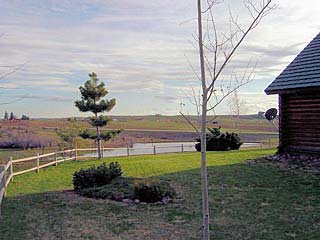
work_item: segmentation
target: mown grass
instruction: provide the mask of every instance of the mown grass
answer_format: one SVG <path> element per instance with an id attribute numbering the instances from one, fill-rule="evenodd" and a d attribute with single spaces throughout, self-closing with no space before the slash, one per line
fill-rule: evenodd
<path id="1" fill-rule="evenodd" d="M 72 189 L 72 174 L 79 169 L 101 164 L 104 162 L 108 163 L 112 161 L 116 161 L 120 163 L 123 169 L 124 175 L 129 176 L 137 177 L 160 176 L 166 174 L 188 170 L 196 169 L 200 168 L 199 153 L 185 153 L 183 154 L 165 154 L 152 156 L 148 155 L 139 156 L 110 158 L 101 160 L 70 162 L 66 162 L 56 167 L 42 169 L 39 174 L 33 173 L 28 173 L 15 178 L 13 183 L 11 183 L 7 192 L 9 196 L 13 196 L 59 190 L 68 189 Z M 274 152 L 274 150 L 246 150 L 227 152 L 214 152 L 208 153 L 208 166 L 230 165 L 244 161 L 248 159 L 252 159 L 270 154 Z"/>
<path id="2" fill-rule="evenodd" d="M 176 188 L 181 199 L 172 204 L 164 206 L 128 206 L 104 200 L 97 200 L 80 197 L 72 193 L 58 190 L 71 188 L 71 181 L 72 173 L 79 168 L 101 163 L 101 161 L 79 162 L 69 162 L 56 167 L 52 167 L 44 170 L 38 174 L 32 173 L 16 177 L 8 190 L 8 196 L 4 202 L 4 214 L 3 219 L 0 223 L 0 239 L 199 239 L 201 235 L 201 199 L 199 161 L 199 154 L 195 153 L 185 154 L 169 154 L 163 155 L 105 159 L 106 162 L 117 161 L 121 163 L 125 176 L 151 176 L 156 175 L 171 182 Z M 208 175 L 209 179 L 211 220 L 211 233 L 213 239 L 257 239 L 266 240 L 299 239 L 312 240 L 320 239 L 320 175 L 286 171 L 264 163 L 248 164 L 246 160 L 272 154 L 275 150 L 243 150 L 238 152 L 220 153 L 208 153 Z"/>

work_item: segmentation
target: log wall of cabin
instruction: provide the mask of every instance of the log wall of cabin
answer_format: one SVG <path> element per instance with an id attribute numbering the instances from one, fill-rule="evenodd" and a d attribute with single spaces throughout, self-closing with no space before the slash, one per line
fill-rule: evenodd
<path id="1" fill-rule="evenodd" d="M 281 112 L 280 117 L 280 146 L 285 152 L 294 153 L 301 153 L 320 154 L 320 91 L 309 91 L 307 92 L 300 92 L 281 94 L 279 100 L 279 107 Z"/>

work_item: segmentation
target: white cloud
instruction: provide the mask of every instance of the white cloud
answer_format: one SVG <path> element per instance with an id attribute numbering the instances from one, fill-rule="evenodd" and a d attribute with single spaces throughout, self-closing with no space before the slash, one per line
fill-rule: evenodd
<path id="1" fill-rule="evenodd" d="M 14 95 L 11 97 L 22 99 L 35 99 L 45 101 L 63 102 L 67 102 L 74 101 L 74 99 L 70 97 L 60 96 L 51 96 L 43 95 L 25 94 L 16 94 L 18 95 Z"/>
<path id="2" fill-rule="evenodd" d="M 144 92 L 152 93 L 158 100 L 165 99 L 172 104 L 177 104 L 171 95 L 181 96 L 185 92 L 190 92 L 190 87 L 198 86 L 199 82 L 190 68 L 184 55 L 188 56 L 194 67 L 198 70 L 198 58 L 195 51 L 188 41 L 192 40 L 191 34 L 195 32 L 196 22 L 190 21 L 181 25 L 180 23 L 195 16 L 195 2 L 190 0 L 165 0 L 145 1 L 117 0 L 42 1 L 31 4 L 21 0 L 3 1 L 0 13 L 3 20 L 0 26 L 0 33 L 6 33 L 0 40 L 0 64 L 17 64 L 26 63 L 22 70 L 0 82 L 0 86 L 21 87 L 35 95 L 45 91 L 54 96 L 61 94 L 76 94 L 78 86 L 86 80 L 88 72 L 96 71 L 101 79 L 105 81 L 111 92 L 132 94 Z M 258 60 L 255 78 L 263 81 L 259 84 L 254 85 L 254 92 L 260 91 L 260 95 L 244 95 L 250 102 L 254 102 L 252 109 L 261 108 L 265 105 L 271 105 L 275 102 L 261 92 L 293 58 L 318 32 L 320 17 L 318 10 L 320 2 L 309 0 L 303 2 L 296 0 L 279 0 L 280 8 L 267 17 L 256 31 L 250 35 L 245 45 L 240 49 L 231 66 L 222 77 L 227 78 L 231 71 L 235 70 L 241 73 L 251 57 Z M 224 1 L 235 8 L 242 16 L 247 14 L 238 7 L 239 1 Z M 224 29 L 225 21 L 223 15 L 225 9 L 219 13 L 218 19 Z M 6 70 L 1 68 L 0 74 Z"/>

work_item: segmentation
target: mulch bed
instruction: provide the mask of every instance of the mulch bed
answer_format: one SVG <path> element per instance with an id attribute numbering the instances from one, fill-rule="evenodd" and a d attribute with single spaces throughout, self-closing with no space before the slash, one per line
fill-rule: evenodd
<path id="1" fill-rule="evenodd" d="M 292 170 L 297 170 L 319 174 L 320 174 L 320 156 L 312 156 L 299 154 L 295 155 L 291 154 L 276 154 L 276 155 L 252 161 L 253 162 L 257 163 L 263 161 L 271 163 L 279 167 Z"/>

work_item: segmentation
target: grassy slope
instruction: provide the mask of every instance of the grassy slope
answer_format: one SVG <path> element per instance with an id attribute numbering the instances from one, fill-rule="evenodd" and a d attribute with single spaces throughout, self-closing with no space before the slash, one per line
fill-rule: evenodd
<path id="1" fill-rule="evenodd" d="M 114 158 L 105 161 L 119 161 L 122 165 L 126 176 L 143 176 L 158 175 L 172 182 L 176 187 L 182 200 L 167 206 L 141 206 L 123 207 L 119 204 L 107 201 L 82 198 L 71 193 L 61 192 L 49 192 L 71 187 L 71 174 L 77 169 L 99 163 L 102 161 L 78 162 L 70 162 L 57 167 L 51 167 L 37 174 L 31 173 L 15 178 L 15 182 L 10 185 L 8 193 L 9 197 L 4 200 L 4 219 L 0 224 L 0 239 L 199 239 L 201 232 L 201 200 L 199 166 L 199 156 L 196 152 L 189 154 L 172 154 L 153 156 L 144 156 L 125 158 Z M 245 160 L 271 154 L 274 150 L 243 150 L 239 152 L 219 153 L 208 153 L 211 223 L 212 234 L 214 239 L 231 239 L 279 240 L 286 239 L 312 240 L 320 239 L 320 185 L 320 176 L 310 174 L 294 173 L 263 164 L 245 164 Z"/>

